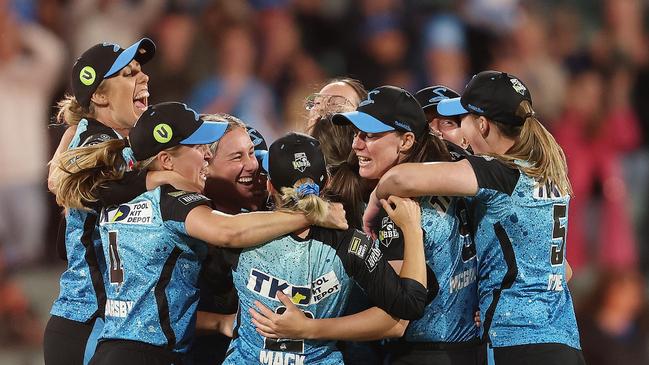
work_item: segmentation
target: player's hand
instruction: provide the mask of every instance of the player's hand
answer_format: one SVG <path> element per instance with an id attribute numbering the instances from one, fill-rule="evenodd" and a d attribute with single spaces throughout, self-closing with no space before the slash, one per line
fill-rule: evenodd
<path id="1" fill-rule="evenodd" d="M 187 179 L 175 171 L 164 170 L 166 171 L 148 171 L 146 178 L 146 186 L 147 190 L 152 190 L 160 186 L 167 184 L 172 185 L 175 189 L 191 192 L 201 193 L 204 188 L 195 182 Z"/>
<path id="2" fill-rule="evenodd" d="M 326 217 L 321 221 L 315 221 L 311 223 L 325 228 L 339 229 L 344 230 L 348 229 L 348 224 L 346 218 L 346 213 L 342 204 L 340 203 L 328 203 L 328 212 Z"/>
<path id="3" fill-rule="evenodd" d="M 377 237 L 375 232 L 378 230 L 377 221 L 378 217 L 380 213 L 381 204 L 379 200 L 376 196 L 376 189 L 371 194 L 369 199 L 368 204 L 364 212 L 363 219 L 363 231 L 375 240 Z"/>
<path id="4" fill-rule="evenodd" d="M 390 196 L 387 200 L 384 199 L 380 200 L 381 204 L 392 221 L 403 230 L 410 229 L 421 229 L 421 212 L 418 203 L 411 199 L 394 196 Z"/>
<path id="5" fill-rule="evenodd" d="M 278 291 L 276 295 L 279 300 L 286 308 L 284 314 L 277 314 L 258 301 L 254 303 L 258 309 L 250 308 L 249 312 L 252 316 L 252 322 L 255 326 L 258 333 L 267 338 L 296 339 L 303 339 L 308 338 L 308 331 L 310 319 L 305 316 L 304 312 L 299 309 L 283 292 Z"/>

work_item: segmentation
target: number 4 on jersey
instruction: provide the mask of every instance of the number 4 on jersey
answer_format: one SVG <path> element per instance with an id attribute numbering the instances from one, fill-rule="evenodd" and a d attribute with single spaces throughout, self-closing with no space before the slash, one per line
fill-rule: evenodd
<path id="1" fill-rule="evenodd" d="M 554 266 L 562 265 L 564 261 L 565 240 L 566 236 L 566 226 L 561 224 L 561 220 L 566 219 L 567 208 L 565 204 L 555 204 L 554 207 L 553 218 L 554 222 L 553 231 L 553 243 L 551 249 L 551 265 Z M 556 240 L 560 240 L 558 244 L 555 243 Z"/>
<path id="2" fill-rule="evenodd" d="M 108 231 L 109 239 L 109 253 L 110 267 L 109 271 L 110 283 L 120 285 L 124 282 L 124 273 L 122 267 L 118 249 L 118 231 Z"/>

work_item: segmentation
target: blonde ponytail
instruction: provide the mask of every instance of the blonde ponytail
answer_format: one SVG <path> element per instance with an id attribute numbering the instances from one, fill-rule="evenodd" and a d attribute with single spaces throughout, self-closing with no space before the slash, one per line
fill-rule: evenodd
<path id="1" fill-rule="evenodd" d="M 56 118 L 57 122 L 62 124 L 65 123 L 69 125 L 78 125 L 81 119 L 82 119 L 90 114 L 89 109 L 84 107 L 79 104 L 74 96 L 70 95 L 66 95 L 64 98 L 57 103 L 58 110 Z"/>
<path id="2" fill-rule="evenodd" d="M 97 201 L 96 192 L 98 188 L 104 187 L 106 182 L 120 180 L 128 167 L 122 155 L 122 151 L 126 145 L 126 140 L 116 139 L 89 146 L 76 148 L 63 152 L 55 162 L 55 167 L 51 175 L 55 186 L 56 200 L 59 205 L 67 208 L 86 209 L 88 203 Z"/>
<path id="3" fill-rule="evenodd" d="M 505 154 L 495 156 L 514 168 L 520 169 L 527 175 L 536 179 L 542 186 L 550 183 L 554 184 L 562 195 L 572 194 L 572 189 L 567 173 L 567 166 L 564 152 L 552 135 L 541 123 L 536 117 L 529 101 L 522 101 L 517 111 L 517 115 L 527 118 L 522 127 L 514 127 L 495 122 L 506 137 L 515 138 L 515 143 Z M 524 161 L 529 165 L 518 165 L 515 161 Z"/>
<path id="4" fill-rule="evenodd" d="M 297 181 L 293 187 L 285 187 L 281 189 L 281 194 L 276 194 L 275 197 L 276 203 L 278 210 L 283 210 L 287 211 L 300 212 L 304 213 L 311 222 L 322 222 L 328 214 L 328 206 L 327 202 L 315 193 L 307 194 L 300 192 L 300 187 L 304 184 L 315 184 L 310 178 L 305 178 Z"/>

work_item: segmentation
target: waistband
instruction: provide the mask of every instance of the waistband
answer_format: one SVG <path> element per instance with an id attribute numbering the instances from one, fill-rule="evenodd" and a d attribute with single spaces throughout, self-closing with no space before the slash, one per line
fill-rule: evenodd
<path id="1" fill-rule="evenodd" d="M 183 360 L 184 354 L 178 353 L 159 346 L 154 345 L 138 341 L 126 340 L 104 340 L 99 343 L 97 352 L 101 347 L 104 351 L 112 349 L 117 349 L 149 353 L 159 357 L 175 365 L 183 365 Z"/>
<path id="2" fill-rule="evenodd" d="M 437 351 L 462 350 L 472 348 L 482 345 L 483 343 L 478 337 L 469 341 L 461 342 L 411 342 L 401 339 L 397 341 L 392 341 L 385 344 L 386 348 L 391 351 L 401 351 L 405 350 L 416 351 Z"/>

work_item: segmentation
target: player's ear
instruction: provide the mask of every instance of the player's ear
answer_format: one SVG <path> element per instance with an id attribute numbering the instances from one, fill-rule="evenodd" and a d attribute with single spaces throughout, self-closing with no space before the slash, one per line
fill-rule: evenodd
<path id="1" fill-rule="evenodd" d="M 482 116 L 478 116 L 478 128 L 483 138 L 486 138 L 489 134 L 490 129 L 490 125 L 489 121 L 486 117 Z"/>
<path id="2" fill-rule="evenodd" d="M 160 151 L 156 157 L 156 159 L 159 163 L 160 167 L 164 170 L 173 170 L 173 158 L 171 154 L 169 152 L 165 151 Z"/>
<path id="3" fill-rule="evenodd" d="M 411 132 L 407 132 L 402 135 L 400 144 L 399 148 L 399 152 L 404 153 L 411 149 L 415 142 L 415 137 L 413 133 Z"/>

